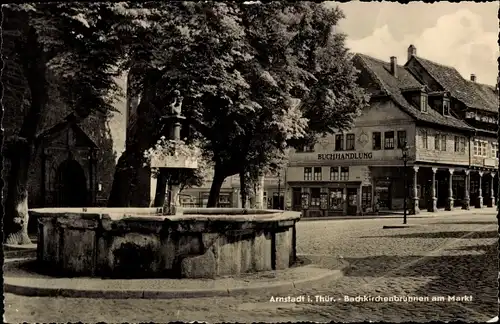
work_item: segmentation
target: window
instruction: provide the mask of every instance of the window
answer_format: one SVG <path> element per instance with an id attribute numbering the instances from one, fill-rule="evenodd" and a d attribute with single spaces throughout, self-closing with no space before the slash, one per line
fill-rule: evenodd
<path id="1" fill-rule="evenodd" d="M 343 134 L 337 134 L 335 137 L 335 150 L 338 151 L 342 151 L 344 149 L 343 146 L 344 138 Z"/>
<path id="2" fill-rule="evenodd" d="M 488 143 L 487 141 L 479 140 L 475 140 L 474 143 L 474 155 L 478 156 L 482 156 L 486 157 L 487 155 L 487 151 Z"/>
<path id="3" fill-rule="evenodd" d="M 435 150 L 440 150 L 440 134 L 435 134 Z"/>
<path id="4" fill-rule="evenodd" d="M 346 150 L 354 150 L 355 148 L 355 134 L 347 134 L 346 137 Z"/>
<path id="5" fill-rule="evenodd" d="M 381 148 L 381 133 L 379 132 L 373 132 L 372 137 L 372 149 L 375 150 L 380 150 Z"/>
<path id="6" fill-rule="evenodd" d="M 308 181 L 312 180 L 312 168 L 310 167 L 304 167 L 304 180 Z"/>
<path id="7" fill-rule="evenodd" d="M 466 147 L 466 138 L 464 137 L 460 137 L 460 151 L 461 153 L 465 153 Z"/>
<path id="8" fill-rule="evenodd" d="M 407 140 L 406 135 L 406 131 L 399 131 L 397 132 L 398 142 L 398 148 L 402 148 L 404 147 Z"/>
<path id="9" fill-rule="evenodd" d="M 482 153 L 481 155 L 486 157 L 488 155 L 487 153 L 488 147 L 488 143 L 486 141 L 482 141 L 481 144 L 481 149 L 482 147 L 481 153 Z"/>
<path id="10" fill-rule="evenodd" d="M 316 180 L 322 180 L 322 168 L 320 167 L 314 167 L 314 175 L 313 179 Z"/>
<path id="11" fill-rule="evenodd" d="M 384 133 L 384 149 L 394 149 L 394 131 L 388 131 Z"/>
<path id="12" fill-rule="evenodd" d="M 428 110 L 428 99 L 427 94 L 421 94 L 421 111 L 423 112 L 427 112 Z"/>
<path id="13" fill-rule="evenodd" d="M 304 149 L 305 152 L 314 152 L 314 146 L 316 145 L 312 144 L 309 144 L 305 146 Z"/>
<path id="14" fill-rule="evenodd" d="M 348 180 L 349 178 L 349 167 L 341 167 L 340 170 L 340 180 Z"/>
<path id="15" fill-rule="evenodd" d="M 422 145 L 424 149 L 428 149 L 428 134 L 427 130 L 423 130 L 422 133 Z"/>
<path id="16" fill-rule="evenodd" d="M 443 115 L 448 116 L 450 115 L 450 103 L 448 99 L 444 99 L 443 102 Z"/>
<path id="17" fill-rule="evenodd" d="M 448 137 L 444 134 L 442 134 L 441 137 L 441 151 L 446 151 L 447 147 L 447 142 L 446 144 L 447 138 Z"/>
<path id="18" fill-rule="evenodd" d="M 339 176 L 339 168 L 337 167 L 330 167 L 330 180 L 334 181 L 338 181 L 340 179 Z"/>
<path id="19" fill-rule="evenodd" d="M 321 191 L 320 193 L 320 188 L 311 188 L 311 201 L 310 206 L 313 207 L 319 207 L 320 205 L 320 197 Z"/>
<path id="20" fill-rule="evenodd" d="M 491 157 L 494 158 L 498 158 L 498 143 L 491 143 Z"/>
<path id="21" fill-rule="evenodd" d="M 460 152 L 460 137 L 458 136 L 454 136 L 454 151 L 456 152 Z"/>

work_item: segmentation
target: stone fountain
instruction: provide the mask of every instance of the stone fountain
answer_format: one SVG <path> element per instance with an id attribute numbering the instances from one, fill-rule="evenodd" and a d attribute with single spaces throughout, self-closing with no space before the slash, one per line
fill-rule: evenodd
<path id="1" fill-rule="evenodd" d="M 36 209 L 29 211 L 38 218 L 37 262 L 39 267 L 49 274 L 60 276 L 96 276 L 116 278 L 215 278 L 229 275 L 236 276 L 242 273 L 286 269 L 296 261 L 296 222 L 300 220 L 300 212 L 273 210 L 259 210 L 232 208 L 180 208 L 178 198 L 179 184 L 171 181 L 163 208 L 60 208 Z M 175 92 L 176 97 L 169 115 L 164 118 L 169 125 L 170 138 L 176 140 L 180 138 L 182 96 Z M 163 159 L 151 161 L 151 167 L 167 168 L 171 171 L 197 167 L 197 161 L 177 156 L 172 156 Z"/>

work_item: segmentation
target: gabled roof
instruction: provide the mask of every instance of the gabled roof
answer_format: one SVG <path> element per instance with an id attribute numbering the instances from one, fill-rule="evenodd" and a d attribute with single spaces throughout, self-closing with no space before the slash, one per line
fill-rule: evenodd
<path id="1" fill-rule="evenodd" d="M 493 87 L 493 96 L 487 87 L 491 89 L 491 86 L 477 84 L 471 81 L 465 80 L 455 68 L 443 65 L 417 56 L 413 56 L 412 59 L 416 60 L 429 74 L 433 78 L 447 91 L 450 92 L 451 96 L 464 103 L 468 107 L 475 109 L 485 110 L 498 113 L 499 107 L 498 95 L 495 95 Z M 485 89 L 488 93 L 486 99 L 485 97 Z"/>
<path id="2" fill-rule="evenodd" d="M 85 140 L 90 147 L 94 148 L 98 148 L 97 144 L 93 141 L 83 129 L 77 124 L 77 120 L 75 119 L 73 114 L 69 114 L 64 120 L 45 130 L 38 134 L 36 137 L 37 142 L 46 139 L 51 139 L 70 127 Z"/>
<path id="3" fill-rule="evenodd" d="M 421 83 L 403 66 L 397 65 L 397 77 L 393 76 L 390 71 L 390 63 L 362 54 L 356 54 L 354 59 L 357 59 L 366 70 L 379 85 L 381 89 L 389 95 L 395 103 L 399 105 L 401 109 L 417 120 L 429 123 L 469 130 L 473 129 L 470 125 L 459 119 L 452 116 L 444 116 L 432 109 L 428 109 L 426 113 L 420 112 L 420 107 L 416 107 L 406 100 L 402 93 L 406 90 L 423 89 L 426 87 Z"/>

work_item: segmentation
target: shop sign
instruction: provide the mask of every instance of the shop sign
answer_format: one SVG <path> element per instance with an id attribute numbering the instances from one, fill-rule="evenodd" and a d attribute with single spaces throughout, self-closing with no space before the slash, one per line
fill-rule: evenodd
<path id="1" fill-rule="evenodd" d="M 356 152 L 354 153 L 342 153 L 322 154 L 318 154 L 318 160 L 368 160 L 373 158 L 373 154 L 370 152 L 365 153 L 363 152 Z"/>

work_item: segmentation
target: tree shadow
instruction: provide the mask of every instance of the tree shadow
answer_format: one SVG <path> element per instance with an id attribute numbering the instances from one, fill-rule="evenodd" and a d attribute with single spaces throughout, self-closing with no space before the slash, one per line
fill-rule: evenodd
<path id="1" fill-rule="evenodd" d="M 423 257 L 419 256 L 376 256 L 361 258 L 345 258 L 351 265 L 343 271 L 346 277 L 385 277 L 389 278 L 400 277 L 427 277 L 430 281 L 412 291 L 415 296 L 444 296 L 448 302 L 448 296 L 458 296 L 471 295 L 474 310 L 485 314 L 496 313 L 498 309 L 498 242 L 488 245 L 483 245 L 449 250 L 461 251 L 482 250 L 486 253 L 479 254 L 447 255 Z M 403 268 L 399 269 L 402 265 L 407 265 Z"/>
<path id="2" fill-rule="evenodd" d="M 450 221 L 448 222 L 433 222 L 428 224 L 433 225 L 457 225 L 497 225 L 499 224 L 498 221 L 455 221 Z"/>
<path id="3" fill-rule="evenodd" d="M 359 238 L 376 238 L 380 237 L 391 238 L 389 237 L 396 238 L 461 238 L 465 236 L 465 238 L 470 239 L 498 238 L 500 234 L 496 231 L 460 231 L 438 232 L 428 232 L 418 233 L 398 234 L 394 235 L 372 236 L 363 236 Z"/>
<path id="4" fill-rule="evenodd" d="M 466 246 L 458 248 L 450 249 L 447 250 L 454 251 L 489 251 L 487 250 L 491 248 L 491 245 L 475 245 L 471 246 Z"/>

